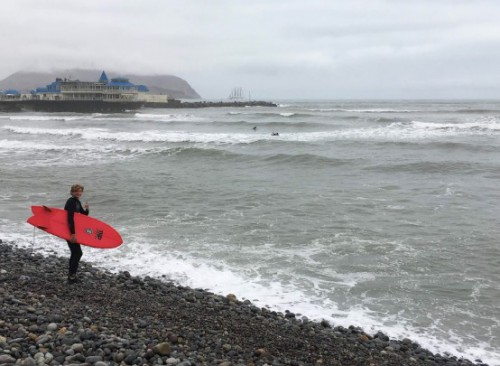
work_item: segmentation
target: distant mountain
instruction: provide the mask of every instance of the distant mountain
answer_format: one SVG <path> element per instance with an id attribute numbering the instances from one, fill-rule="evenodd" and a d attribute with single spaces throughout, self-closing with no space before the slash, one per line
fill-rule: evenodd
<path id="1" fill-rule="evenodd" d="M 72 69 L 70 70 L 64 70 L 49 72 L 29 72 L 23 71 L 17 72 L 0 81 L 0 90 L 15 89 L 25 93 L 37 87 L 43 87 L 52 82 L 57 78 L 65 78 L 73 80 L 90 81 L 97 81 L 103 70 L 94 70 Z M 119 76 L 128 77 L 133 84 L 147 85 L 151 93 L 160 94 L 167 94 L 169 97 L 179 99 L 201 99 L 200 95 L 184 80 L 178 77 L 170 75 L 145 75 L 123 74 L 111 71 L 106 73 L 109 79 Z"/>

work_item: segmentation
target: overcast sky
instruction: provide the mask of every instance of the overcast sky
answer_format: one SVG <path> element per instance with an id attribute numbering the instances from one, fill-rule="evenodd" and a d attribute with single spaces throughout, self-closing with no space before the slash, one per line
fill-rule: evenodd
<path id="1" fill-rule="evenodd" d="M 500 98 L 500 1 L 462 0 L 324 0 L 247 0 L 71 0 L 13 0 L 0 2 L 0 80 L 19 70 L 87 68 L 146 74 L 170 74 L 183 78 L 204 98 L 226 98 L 233 87 L 239 86 L 251 92 L 254 99 L 366 98 Z"/>

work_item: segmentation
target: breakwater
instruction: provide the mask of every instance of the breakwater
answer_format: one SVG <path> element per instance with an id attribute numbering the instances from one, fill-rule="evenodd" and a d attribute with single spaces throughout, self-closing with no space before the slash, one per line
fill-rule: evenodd
<path id="1" fill-rule="evenodd" d="M 172 99 L 165 103 L 145 103 L 143 107 L 152 108 L 197 108 L 220 107 L 254 107 L 258 106 L 263 107 L 277 107 L 276 103 L 265 101 L 201 101 L 189 102 Z"/>
<path id="2" fill-rule="evenodd" d="M 265 107 L 276 107 L 277 104 L 264 101 L 230 102 L 218 101 L 220 102 L 204 101 L 189 102 L 172 99 L 165 103 L 159 102 L 120 101 L 84 100 L 79 101 L 49 100 L 0 100 L 0 112 L 24 112 L 28 111 L 39 112 L 58 112 L 91 113 L 120 113 L 143 108 L 193 108 L 226 107 L 254 107 L 258 106 Z"/>

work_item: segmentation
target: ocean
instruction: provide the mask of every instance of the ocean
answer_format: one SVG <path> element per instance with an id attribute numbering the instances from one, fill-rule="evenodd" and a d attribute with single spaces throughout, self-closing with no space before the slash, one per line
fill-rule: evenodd
<path id="1" fill-rule="evenodd" d="M 175 109 L 147 109 L 121 114 L 23 113 L 0 113 L 0 239 L 41 252 L 69 256 L 66 243 L 27 224 L 31 204 L 63 207 L 73 183 L 85 185 L 82 201 L 90 201 L 91 215 L 112 224 L 122 235 L 125 243 L 117 249 L 101 250 L 85 247 L 83 259 L 109 271 L 129 271 L 132 275 L 150 276 L 225 295 L 229 293 L 278 311 L 290 310 L 300 317 L 329 321 L 334 325 L 359 326 L 369 333 L 383 332 L 396 339 L 410 338 L 431 351 L 500 365 L 500 101 L 280 101 L 279 107 Z"/>

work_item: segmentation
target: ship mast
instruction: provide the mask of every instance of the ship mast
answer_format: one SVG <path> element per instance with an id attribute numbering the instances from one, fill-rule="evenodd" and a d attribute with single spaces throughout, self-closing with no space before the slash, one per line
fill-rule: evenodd
<path id="1" fill-rule="evenodd" d="M 244 93 L 243 88 L 239 87 L 236 87 L 232 89 L 230 95 L 229 94 L 229 99 L 235 101 L 243 100 L 244 98 Z"/>

